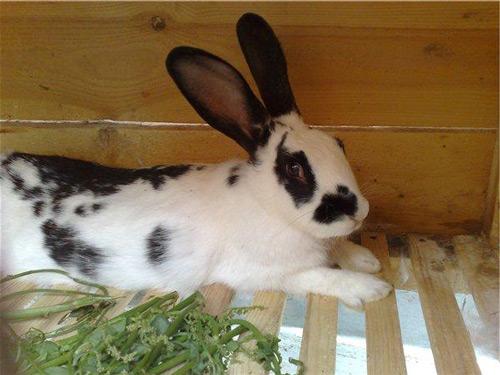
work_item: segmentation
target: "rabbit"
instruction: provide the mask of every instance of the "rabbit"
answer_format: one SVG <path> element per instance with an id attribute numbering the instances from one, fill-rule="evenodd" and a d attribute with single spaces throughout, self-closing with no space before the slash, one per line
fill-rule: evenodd
<path id="1" fill-rule="evenodd" d="M 167 56 L 166 68 L 178 88 L 200 116 L 212 127 L 238 143 L 248 154 L 248 160 L 233 160 L 213 165 L 180 165 L 135 169 L 112 168 L 85 161 L 56 156 L 44 156 L 15 152 L 3 155 L 1 162 L 2 260 L 4 273 L 11 274 L 33 269 L 54 268 L 66 270 L 72 276 L 122 289 L 137 290 L 151 288 L 174 290 L 186 295 L 205 285 L 221 283 L 240 291 L 279 290 L 298 295 L 313 293 L 337 297 L 349 306 L 360 308 L 364 303 L 385 297 L 392 289 L 390 284 L 371 274 L 380 271 L 380 263 L 370 251 L 344 238 L 359 229 L 369 210 L 369 204 L 361 193 L 347 160 L 342 140 L 311 128 L 303 122 L 288 80 L 285 57 L 277 37 L 267 22 L 258 15 L 246 13 L 237 22 L 237 34 L 241 48 L 265 104 L 256 97 L 243 77 L 233 66 L 220 58 L 200 49 L 183 46 L 174 48 Z M 65 281 L 57 275 L 39 275 L 36 281 L 41 283 Z M 332 268 L 329 255 L 333 243 L 333 259 L 341 268 Z"/>

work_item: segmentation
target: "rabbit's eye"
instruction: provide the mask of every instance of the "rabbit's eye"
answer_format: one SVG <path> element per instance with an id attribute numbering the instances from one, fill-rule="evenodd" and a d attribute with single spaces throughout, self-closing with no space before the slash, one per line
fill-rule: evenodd
<path id="1" fill-rule="evenodd" d="M 287 163 L 286 168 L 287 174 L 291 177 L 295 178 L 304 179 L 304 171 L 302 167 L 298 162 L 294 161 L 291 161 Z"/>

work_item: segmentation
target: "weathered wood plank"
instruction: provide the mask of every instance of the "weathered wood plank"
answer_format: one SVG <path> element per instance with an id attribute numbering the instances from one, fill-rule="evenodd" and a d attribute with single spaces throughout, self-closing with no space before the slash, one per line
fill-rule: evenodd
<path id="1" fill-rule="evenodd" d="M 248 11 L 258 12 L 269 20 L 282 42 L 289 61 L 289 72 L 299 105 L 306 120 L 314 124 L 446 126 L 496 128 L 498 116 L 498 4 L 490 3 L 348 3 L 328 2 L 311 4 L 295 2 L 287 3 L 95 3 L 4 3 L 0 5 L 0 23 L 2 67 L 0 82 L 1 109 L 0 117 L 24 119 L 92 119 L 105 118 L 152 121 L 195 122 L 200 120 L 168 77 L 164 67 L 165 55 L 176 45 L 192 45 L 209 50 L 233 63 L 248 79 L 250 75 L 240 51 L 235 33 L 235 23 L 240 15 Z"/>
<path id="2" fill-rule="evenodd" d="M 280 327 L 285 304 L 286 295 L 281 292 L 260 291 L 255 294 L 252 305 L 265 307 L 262 309 L 257 309 L 250 311 L 245 318 L 252 323 L 265 334 L 277 334 Z M 234 375 L 246 375 L 265 374 L 265 372 L 259 364 L 242 355 L 238 357 L 239 362 L 232 365 L 229 370 L 229 374 Z"/>
<path id="3" fill-rule="evenodd" d="M 312 294 L 307 295 L 307 307 L 304 327 L 300 353 L 300 359 L 304 364 L 307 374 L 333 374 L 335 370 L 336 346 L 337 327 L 338 317 L 338 303 L 336 298 Z"/>
<path id="4" fill-rule="evenodd" d="M 480 374 L 471 341 L 452 290 L 441 266 L 436 266 L 436 255 L 439 259 L 443 256 L 438 254 L 442 250 L 435 242 L 422 236 L 410 235 L 409 237 L 411 258 L 420 298 L 436 367 L 438 374 L 462 375 Z"/>
<path id="5" fill-rule="evenodd" d="M 366 305 L 366 324 L 367 358 L 368 374 L 377 375 L 406 374 L 406 367 L 401 335 L 396 299 L 393 291 L 389 296 L 383 299 Z M 391 267 L 388 250 L 387 242 L 384 234 L 376 233 L 368 233 L 366 232 L 362 234 L 362 245 L 370 249 L 379 260 L 382 266 L 382 274 L 385 279 L 394 285 L 396 279 L 396 272 Z"/>
<path id="6" fill-rule="evenodd" d="M 54 313 L 45 318 L 40 318 L 16 322 L 12 322 L 11 326 L 15 331 L 16 333 L 21 334 L 27 332 L 31 327 L 45 332 L 49 332 L 66 325 L 66 322 L 59 323 L 62 318 L 68 313 L 63 311 L 62 313 Z M 50 306 L 70 301 L 82 297 L 80 296 L 74 296 L 52 295 L 42 295 L 32 304 L 28 307 L 39 307 Z M 57 289 L 88 291 L 89 287 L 68 287 L 68 284 L 57 284 L 50 286 L 50 288 Z"/>
<path id="7" fill-rule="evenodd" d="M 229 306 L 234 295 L 234 291 L 226 286 L 221 284 L 213 284 L 202 288 L 201 292 L 205 298 L 205 303 L 204 312 L 214 315 L 219 315 L 225 311 Z"/>
<path id="8" fill-rule="evenodd" d="M 112 307 L 106 315 L 109 319 L 123 312 L 135 294 L 134 292 L 131 292 L 113 288 L 108 288 L 108 291 L 112 297 L 121 297 L 116 300 L 116 304 Z"/>
<path id="9" fill-rule="evenodd" d="M 367 222 L 377 231 L 405 232 L 418 230 L 433 233 L 463 234 L 480 230 L 485 198 L 490 172 L 490 165 L 495 143 L 495 133 L 454 133 L 438 132 L 432 133 L 336 131 L 346 144 L 347 154 L 362 189 L 370 202 L 370 215 Z M 104 125 L 73 126 L 61 124 L 61 126 L 48 128 L 2 125 L 2 151 L 13 150 L 43 154 L 54 154 L 91 160 L 113 166 L 135 167 L 174 163 L 214 163 L 234 157 L 245 157 L 244 152 L 231 140 L 208 128 L 186 129 L 143 127 L 111 127 Z M 427 152 L 422 153 L 423 144 Z M 407 167 L 411 159 L 411 168 Z"/>
<path id="10" fill-rule="evenodd" d="M 479 314 L 485 324 L 492 324 L 494 329 L 498 329 L 497 325 L 499 316 L 499 282 L 498 251 L 490 247 L 485 240 L 477 237 L 466 235 L 453 237 L 453 241 L 457 257 L 461 268 L 465 276 L 472 294 Z"/>

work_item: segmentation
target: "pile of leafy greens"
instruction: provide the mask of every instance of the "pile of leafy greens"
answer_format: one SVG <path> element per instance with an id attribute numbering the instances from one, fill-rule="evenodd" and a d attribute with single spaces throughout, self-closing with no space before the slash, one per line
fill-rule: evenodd
<path id="1" fill-rule="evenodd" d="M 203 311 L 204 298 L 198 292 L 177 303 L 178 297 L 176 292 L 153 298 L 111 319 L 106 318 L 106 314 L 115 302 L 116 298 L 111 297 L 105 287 L 73 278 L 75 282 L 96 288 L 95 293 L 55 289 L 33 289 L 15 292 L 1 297 L 0 301 L 31 293 L 56 294 L 72 296 L 73 300 L 50 306 L 2 312 L 9 342 L 10 354 L 20 373 L 27 374 L 65 375 L 74 374 L 160 374 L 172 369 L 174 374 L 223 374 L 239 353 L 243 353 L 262 365 L 264 369 L 278 375 L 282 374 L 281 369 L 282 360 L 278 347 L 279 339 L 275 336 L 262 334 L 252 323 L 237 317 L 247 312 L 250 308 L 231 308 L 217 318 Z M 52 332 L 44 332 L 32 328 L 19 337 L 10 326 L 8 322 L 44 317 L 56 312 L 65 312 L 74 322 L 63 326 Z M 1 279 L 2 284 L 37 272 L 56 272 L 71 277 L 62 270 L 35 270 Z M 298 368 L 299 373 L 304 372 L 300 361 L 290 359 Z"/>

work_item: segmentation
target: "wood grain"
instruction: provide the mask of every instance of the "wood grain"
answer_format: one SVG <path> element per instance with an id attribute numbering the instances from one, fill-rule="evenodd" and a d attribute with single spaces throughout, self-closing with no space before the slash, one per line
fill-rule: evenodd
<path id="1" fill-rule="evenodd" d="M 483 217 L 483 232 L 489 237 L 490 245 L 497 249 L 499 248 L 499 208 L 500 204 L 499 197 L 499 186 L 500 182 L 499 177 L 499 149 L 498 132 L 495 148 L 493 152 L 493 159 L 491 163 L 491 169 L 489 182 L 486 199 L 486 205 Z"/>
<path id="2" fill-rule="evenodd" d="M 498 120 L 498 3 L 342 3 L 336 2 L 314 3 L 125 3 L 4 3 L 0 4 L 0 22 L 2 71 L 0 77 L 1 117 L 21 119 L 115 119 L 181 122 L 199 122 L 199 118 L 176 89 L 164 68 L 165 57 L 172 48 L 179 45 L 192 45 L 209 50 L 234 64 L 248 80 L 250 76 L 237 42 L 234 25 L 241 14 L 250 10 L 261 14 L 273 25 L 284 47 L 289 63 L 289 72 L 299 105 L 306 120 L 313 124 L 464 127 L 497 128 Z"/>
<path id="3" fill-rule="evenodd" d="M 369 228 L 376 231 L 395 232 L 421 231 L 430 233 L 457 234 L 477 232 L 481 230 L 492 157 L 495 144 L 495 133 L 403 132 L 390 132 L 336 131 L 336 135 L 342 138 L 346 146 L 347 155 L 362 190 L 370 202 Z M 235 157 L 245 157 L 244 152 L 232 141 L 207 127 L 198 127 L 181 130 L 174 127 L 155 127 L 91 125 L 79 126 L 64 123 L 53 127 L 36 127 L 19 124 L 1 126 L 2 141 L 0 147 L 2 151 L 13 150 L 43 154 L 58 154 L 63 156 L 86 159 L 112 166 L 136 167 L 175 163 L 215 163 Z"/>
<path id="4" fill-rule="evenodd" d="M 440 248 L 434 241 L 422 236 L 410 235 L 409 237 L 411 258 L 427 329 L 436 368 L 438 374 L 462 375 L 481 374 L 476 361 L 473 347 L 454 295 L 446 277 L 443 273 L 444 269 L 436 265 L 436 258 L 441 259 Z"/>
<path id="5" fill-rule="evenodd" d="M 338 315 L 338 303 L 336 298 L 312 294 L 307 295 L 307 307 L 302 339 L 300 354 L 300 359 L 304 364 L 305 370 L 307 374 L 330 374 L 335 373 L 336 343 Z"/>
<path id="6" fill-rule="evenodd" d="M 277 335 L 280 327 L 286 299 L 286 295 L 282 292 L 259 291 L 255 294 L 252 305 L 255 306 L 262 306 L 264 309 L 256 309 L 251 311 L 247 314 L 246 319 L 256 326 L 262 333 Z M 234 375 L 246 375 L 265 374 L 264 369 L 256 362 L 243 355 L 237 358 L 238 362 L 232 364 L 229 370 L 229 374 Z"/>
<path id="7" fill-rule="evenodd" d="M 369 303 L 365 306 L 366 316 L 367 363 L 368 371 L 368 375 L 399 375 L 406 374 L 405 356 L 404 355 L 396 299 L 394 292 L 391 292 L 391 294 L 385 298 L 375 302 Z M 395 283 L 396 275 L 390 264 L 387 242 L 384 234 L 362 232 L 362 245 L 370 249 L 379 260 L 382 266 L 382 275 L 389 283 Z"/>
<path id="8" fill-rule="evenodd" d="M 485 240 L 474 236 L 466 235 L 453 237 L 453 241 L 457 258 L 466 278 L 473 296 L 478 312 L 484 323 L 492 325 L 492 329 L 498 330 L 499 306 L 499 282 L 498 251 L 490 247 Z"/>
<path id="9" fill-rule="evenodd" d="M 224 312 L 229 306 L 234 295 L 234 291 L 230 288 L 224 285 L 220 284 L 213 284 L 202 288 L 201 292 L 205 298 L 205 304 L 204 311 L 209 314 L 216 316 Z"/>

